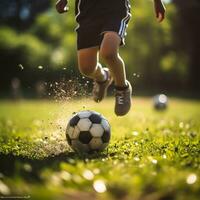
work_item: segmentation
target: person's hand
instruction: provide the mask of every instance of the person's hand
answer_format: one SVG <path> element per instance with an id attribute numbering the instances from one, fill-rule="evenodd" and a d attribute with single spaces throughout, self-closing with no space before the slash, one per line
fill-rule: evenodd
<path id="1" fill-rule="evenodd" d="M 68 11 L 69 10 L 68 5 L 67 7 L 68 1 L 66 0 L 58 0 L 56 3 L 56 8 L 57 12 L 62 13 L 64 13 Z"/>
<path id="2" fill-rule="evenodd" d="M 162 22 L 163 21 L 165 17 L 165 13 L 166 9 L 162 1 L 163 0 L 154 0 L 154 5 L 156 16 L 156 17 L 158 20 L 158 22 Z"/>

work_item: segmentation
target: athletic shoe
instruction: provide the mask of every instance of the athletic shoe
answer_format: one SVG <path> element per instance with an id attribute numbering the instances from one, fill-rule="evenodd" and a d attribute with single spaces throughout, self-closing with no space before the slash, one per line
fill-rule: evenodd
<path id="1" fill-rule="evenodd" d="M 115 91 L 115 113 L 117 116 L 121 116 L 126 115 L 129 111 L 131 107 L 132 88 L 131 85 L 128 81 L 126 81 L 128 86 L 124 89 L 120 89 L 120 90 L 116 88 Z"/>
<path id="2" fill-rule="evenodd" d="M 93 89 L 92 94 L 93 92 L 93 98 L 95 102 L 99 102 L 103 100 L 103 99 L 107 94 L 107 90 L 108 88 L 111 84 L 113 80 L 110 73 L 109 69 L 105 68 L 102 69 L 105 71 L 106 76 L 106 80 L 102 82 L 94 81 Z"/>

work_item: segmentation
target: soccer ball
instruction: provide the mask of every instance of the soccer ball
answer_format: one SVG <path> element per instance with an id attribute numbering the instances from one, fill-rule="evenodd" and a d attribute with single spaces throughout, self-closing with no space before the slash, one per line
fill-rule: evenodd
<path id="1" fill-rule="evenodd" d="M 154 108 L 157 110 L 165 110 L 167 108 L 168 104 L 168 99 L 166 95 L 164 94 L 158 94 L 160 95 L 156 95 L 153 100 L 154 104 Z"/>
<path id="2" fill-rule="evenodd" d="M 94 111 L 83 111 L 76 113 L 69 121 L 67 126 L 66 135 L 67 141 L 70 147 L 75 151 L 81 153 L 97 151 L 100 151 L 104 149 L 108 146 L 110 139 L 111 132 L 109 122 L 100 114 Z"/>

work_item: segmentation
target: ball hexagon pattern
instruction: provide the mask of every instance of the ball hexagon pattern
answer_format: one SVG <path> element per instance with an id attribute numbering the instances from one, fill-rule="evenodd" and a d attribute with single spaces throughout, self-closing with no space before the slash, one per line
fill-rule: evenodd
<path id="1" fill-rule="evenodd" d="M 90 130 L 91 135 L 94 137 L 102 137 L 104 132 L 104 130 L 103 126 L 102 126 L 99 124 L 92 124 L 92 126 Z"/>
<path id="2" fill-rule="evenodd" d="M 90 140 L 91 142 L 92 137 L 91 133 L 89 132 L 91 131 L 82 131 L 80 132 L 79 141 L 83 144 L 89 144 Z"/>
<path id="3" fill-rule="evenodd" d="M 69 145 L 74 151 L 81 153 L 89 152 L 98 151 L 105 149 L 108 145 L 110 140 L 111 134 L 111 129 L 109 123 L 105 117 L 104 117 L 100 114 L 94 111 L 82 111 L 77 113 L 69 120 L 66 131 L 66 138 Z"/>
<path id="4" fill-rule="evenodd" d="M 83 118 L 79 120 L 77 125 L 79 129 L 79 130 L 84 131 L 89 131 L 90 127 L 91 127 L 92 123 L 89 119 L 90 118 Z"/>

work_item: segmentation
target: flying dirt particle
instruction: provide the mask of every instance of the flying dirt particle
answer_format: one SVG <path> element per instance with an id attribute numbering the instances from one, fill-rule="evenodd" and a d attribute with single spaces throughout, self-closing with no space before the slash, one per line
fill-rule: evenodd
<path id="1" fill-rule="evenodd" d="M 63 69 L 64 70 L 66 70 L 65 66 Z"/>
<path id="2" fill-rule="evenodd" d="M 60 91 L 65 94 L 67 92 L 65 90 L 61 89 Z"/>
<path id="3" fill-rule="evenodd" d="M 43 66 L 38 66 L 38 69 L 41 69 L 39 70 L 43 69 Z"/>
<path id="4" fill-rule="evenodd" d="M 22 71 L 24 68 L 22 64 L 19 64 L 18 66 Z"/>
<path id="5" fill-rule="evenodd" d="M 57 84 L 54 82 L 52 87 L 49 87 L 51 90 L 51 95 L 54 99 L 55 101 L 60 102 L 68 101 L 76 97 L 81 96 L 87 96 L 87 92 L 88 86 L 83 85 L 79 83 L 79 79 L 75 78 L 76 79 L 70 79 L 66 80 L 64 79 L 59 82 L 57 82 Z M 48 85 L 50 86 L 50 84 Z"/>

